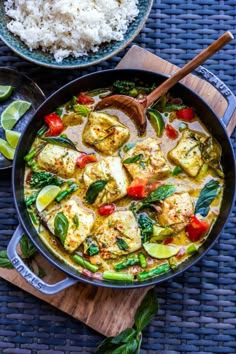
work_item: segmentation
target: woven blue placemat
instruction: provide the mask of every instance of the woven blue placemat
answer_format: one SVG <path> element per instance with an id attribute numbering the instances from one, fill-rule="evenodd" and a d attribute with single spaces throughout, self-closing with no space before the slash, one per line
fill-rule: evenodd
<path id="1" fill-rule="evenodd" d="M 228 223 L 218 242 L 199 263 L 174 281 L 156 287 L 156 292 L 160 302 L 160 310 L 155 319 L 145 331 L 142 347 L 142 353 L 174 354 L 201 353 L 236 353 L 236 206 Z M 103 337 L 81 323 L 4 281 L 0 279 L 0 353 L 47 354 L 91 353 Z M 156 0 L 149 18 L 144 29 L 136 39 L 135 44 L 147 49 L 163 58 L 181 66 L 204 46 L 208 44 L 226 30 L 236 31 L 236 0 Z M 85 70 L 61 71 L 39 67 L 22 60 L 0 42 L 0 66 L 9 66 L 27 74 L 38 83 L 47 95 L 69 81 L 88 72 L 114 67 L 124 55 L 126 51 L 102 64 Z M 17 224 L 10 183 L 10 172 L 0 172 L 0 247 L 5 248 Z M 236 93 L 236 40 L 205 63 L 207 68 L 216 74 Z M 233 133 L 232 142 L 236 150 L 236 132 Z"/>

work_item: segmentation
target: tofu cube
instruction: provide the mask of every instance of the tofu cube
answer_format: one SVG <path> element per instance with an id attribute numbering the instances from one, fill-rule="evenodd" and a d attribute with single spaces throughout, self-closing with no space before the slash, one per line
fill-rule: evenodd
<path id="1" fill-rule="evenodd" d="M 93 183 L 99 180 L 103 180 L 108 181 L 104 188 L 98 195 L 93 205 L 99 206 L 104 203 L 109 203 L 119 199 L 126 195 L 126 191 L 129 184 L 128 178 L 126 174 L 125 170 L 122 165 L 120 157 L 106 157 L 95 163 L 86 165 L 83 175 L 83 179 L 85 184 L 87 188 Z"/>
<path id="2" fill-rule="evenodd" d="M 54 221 L 57 214 L 62 212 L 68 221 L 68 229 L 66 237 L 63 243 L 65 250 L 71 253 L 75 251 L 84 241 L 89 235 L 93 225 L 94 221 L 94 217 L 93 212 L 80 207 L 77 205 L 76 201 L 71 199 L 63 204 L 58 208 L 54 208 L 48 211 L 46 210 L 41 213 L 41 217 L 44 222 L 47 226 L 51 233 L 55 235 Z"/>
<path id="3" fill-rule="evenodd" d="M 141 236 L 137 221 L 131 211 L 117 211 L 112 214 L 105 219 L 103 223 L 98 229 L 96 233 L 96 238 L 99 245 L 100 250 L 102 258 L 106 259 L 113 258 L 133 252 L 141 248 Z"/>
<path id="4" fill-rule="evenodd" d="M 48 143 L 42 150 L 38 156 L 37 161 L 39 167 L 44 170 L 54 173 L 63 178 L 71 178 L 75 171 L 76 163 L 77 158 L 82 154 L 74 150 L 59 146 Z"/>
<path id="5" fill-rule="evenodd" d="M 190 177 L 196 177 L 203 163 L 200 147 L 200 142 L 203 137 L 201 135 L 194 132 L 190 130 L 186 129 L 183 133 L 181 138 L 175 148 L 171 150 L 168 154 L 169 159 L 173 161 L 177 165 L 181 167 Z"/>
<path id="6" fill-rule="evenodd" d="M 148 138 L 139 142 L 132 148 L 128 152 L 123 155 L 122 161 L 125 167 L 133 178 L 138 177 L 144 177 L 149 179 L 150 181 L 163 179 L 169 175 L 171 170 L 165 157 L 160 147 L 159 141 L 154 138 Z M 128 162 L 127 159 L 131 160 L 136 157 L 136 161 L 132 162 Z"/>
<path id="7" fill-rule="evenodd" d="M 105 113 L 99 112 L 91 112 L 88 118 L 88 121 L 84 129 L 83 134 L 83 138 L 84 142 L 95 147 L 98 150 L 107 155 L 112 155 L 128 140 L 129 136 L 129 130 L 126 126 L 119 122 L 118 118 L 114 115 L 110 115 Z"/>

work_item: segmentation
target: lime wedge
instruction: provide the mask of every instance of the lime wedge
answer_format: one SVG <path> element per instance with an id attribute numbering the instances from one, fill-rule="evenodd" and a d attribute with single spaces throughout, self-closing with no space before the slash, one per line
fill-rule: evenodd
<path id="1" fill-rule="evenodd" d="M 180 248 L 181 247 L 178 247 L 167 245 L 152 243 L 144 243 L 143 246 L 147 253 L 152 257 L 160 259 L 164 259 L 169 258 L 177 254 Z"/>
<path id="2" fill-rule="evenodd" d="M 2 113 L 1 116 L 1 124 L 4 130 L 9 129 L 9 130 L 13 128 L 17 121 L 24 115 L 31 105 L 29 102 L 20 100 L 15 100 L 17 101 L 14 101 L 9 105 L 6 108 Z"/>
<path id="3" fill-rule="evenodd" d="M 8 143 L 8 142 L 3 139 L 0 138 L 0 153 L 6 158 L 10 160 L 13 160 L 15 151 L 16 150 L 12 148 Z"/>
<path id="4" fill-rule="evenodd" d="M 159 111 L 152 109 L 148 109 L 148 115 L 150 122 L 154 129 L 158 137 L 160 137 L 162 135 L 164 128 L 165 124 L 163 119 Z"/>
<path id="5" fill-rule="evenodd" d="M 22 134 L 16 131 L 8 130 L 5 131 L 6 139 L 7 141 L 12 148 L 16 148 L 17 145 L 20 137 L 21 135 Z"/>
<path id="6" fill-rule="evenodd" d="M 36 206 L 38 211 L 40 212 L 44 210 L 56 197 L 59 192 L 60 192 L 61 188 L 55 185 L 47 185 L 49 186 L 45 186 L 39 193 L 36 200 Z"/>
<path id="7" fill-rule="evenodd" d="M 12 86 L 8 86 L 0 85 L 0 101 L 3 101 L 10 97 L 11 94 L 13 90 L 13 87 Z"/>

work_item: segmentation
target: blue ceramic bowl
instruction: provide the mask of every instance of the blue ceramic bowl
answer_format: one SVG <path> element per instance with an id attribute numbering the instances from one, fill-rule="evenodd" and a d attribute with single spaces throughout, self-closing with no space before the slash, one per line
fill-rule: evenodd
<path id="1" fill-rule="evenodd" d="M 53 56 L 40 50 L 35 50 L 31 51 L 18 37 L 13 35 L 7 28 L 7 23 L 11 20 L 5 13 L 3 1 L 0 2 L 0 37 L 2 41 L 16 53 L 25 59 L 34 63 L 37 64 L 48 67 L 62 69 L 67 69 L 80 68 L 96 64 L 113 56 L 122 50 L 136 37 L 143 27 L 151 10 L 153 0 L 139 0 L 139 13 L 135 20 L 130 24 L 128 29 L 124 36 L 123 40 L 118 42 L 116 41 L 101 45 L 99 50 L 95 53 L 90 54 L 79 58 L 68 57 L 58 64 Z"/>

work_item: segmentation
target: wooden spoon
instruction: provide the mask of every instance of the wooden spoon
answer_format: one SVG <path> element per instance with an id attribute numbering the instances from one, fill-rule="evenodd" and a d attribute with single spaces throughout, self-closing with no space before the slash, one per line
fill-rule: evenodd
<path id="1" fill-rule="evenodd" d="M 147 108 L 161 97 L 165 93 L 179 81 L 203 63 L 210 57 L 219 50 L 230 41 L 234 38 L 233 34 L 229 31 L 227 31 L 209 46 L 201 52 L 189 62 L 185 66 L 179 70 L 172 76 L 167 79 L 159 86 L 148 95 L 147 95 L 145 99 L 140 101 L 132 97 L 124 95 L 115 95 L 109 96 L 103 99 L 95 106 L 95 110 L 102 110 L 108 108 L 115 108 L 125 112 L 135 123 L 137 127 L 138 131 L 140 135 L 144 133 L 146 128 L 146 112 Z"/>

